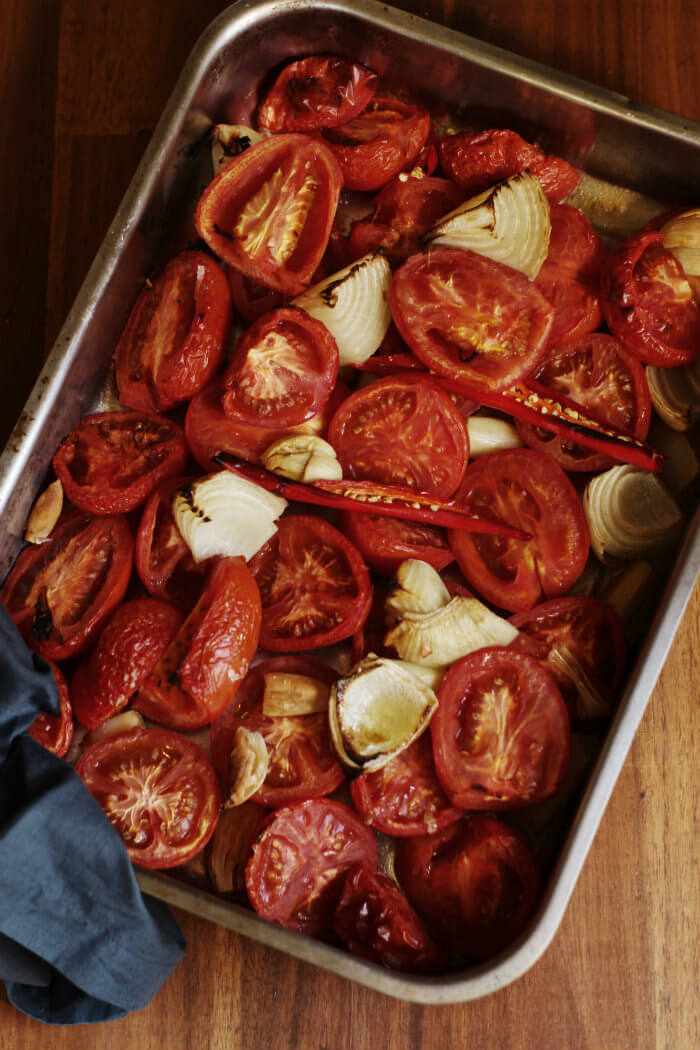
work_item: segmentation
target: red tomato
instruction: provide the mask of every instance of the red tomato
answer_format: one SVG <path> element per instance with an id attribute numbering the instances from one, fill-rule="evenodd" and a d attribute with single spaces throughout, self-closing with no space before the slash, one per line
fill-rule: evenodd
<path id="1" fill-rule="evenodd" d="M 447 673 L 438 692 L 439 706 L 431 722 L 435 768 L 441 784 L 454 804 L 468 810 L 495 810 L 532 803 L 550 797 L 560 786 L 567 771 L 571 744 L 568 712 L 551 674 L 534 658 L 510 648 L 490 647 L 473 652 L 453 665 Z"/>
<path id="2" fill-rule="evenodd" d="M 231 361 L 222 380 L 222 406 L 225 413 L 253 425 L 280 429 L 301 424 L 317 414 L 325 405 L 336 382 L 338 369 L 338 351 L 334 338 L 324 324 L 299 309 L 280 308 L 262 317 L 250 327 L 237 344 Z"/>
<path id="3" fill-rule="evenodd" d="M 477 401 L 481 392 L 505 389 L 534 369 L 544 354 L 553 316 L 552 308 L 533 282 L 517 271 L 472 252 L 443 248 L 410 258 L 395 274 L 391 289 L 391 307 L 394 320 L 402 337 L 426 366 L 440 375 L 458 380 Z"/>
<path id="4" fill-rule="evenodd" d="M 342 175 L 330 149 L 324 143 L 303 135 L 285 134 L 266 139 L 239 155 L 217 175 L 204 192 L 197 206 L 195 224 L 199 234 L 216 254 L 247 277 L 285 294 L 297 294 L 309 282 L 322 258 L 330 233 L 342 184 Z"/>
<path id="5" fill-rule="evenodd" d="M 0 592 L 0 598 L 28 645 L 47 659 L 60 660 L 76 655 L 88 648 L 125 594 L 131 573 L 133 543 L 126 519 L 119 516 L 95 517 L 73 509 L 60 518 L 46 543 L 26 547 L 19 555 Z"/>
<path id="6" fill-rule="evenodd" d="M 422 523 L 359 512 L 342 512 L 340 516 L 340 528 L 358 549 L 369 567 L 385 577 L 393 575 L 403 560 L 411 558 L 425 561 L 437 570 L 445 568 L 454 558 L 443 529 Z"/>
<path id="7" fill-rule="evenodd" d="M 521 835 L 497 818 L 478 813 L 434 835 L 400 840 L 397 846 L 395 871 L 400 884 L 414 908 L 428 923 L 433 935 L 464 957 L 476 961 L 487 959 L 509 945 L 523 930 L 533 914 L 538 899 L 539 877 L 532 853 Z"/>
<path id="8" fill-rule="evenodd" d="M 345 872 L 357 861 L 376 868 L 377 850 L 373 834 L 348 807 L 338 802 L 323 798 L 299 802 L 275 811 L 262 826 L 246 869 L 246 887 L 253 909 L 264 918 L 313 937 L 332 933 L 333 916 L 342 890 Z"/>
<path id="9" fill-rule="evenodd" d="M 672 254 L 663 247 L 663 234 L 659 232 L 638 235 L 623 243 L 611 254 L 603 272 L 601 283 L 602 306 L 606 321 L 612 332 L 628 350 L 647 364 L 666 367 L 691 363 L 700 355 L 700 307 L 682 268 Z"/>
<path id="10" fill-rule="evenodd" d="M 28 735 L 57 757 L 64 757 L 68 751 L 72 742 L 74 733 L 73 713 L 70 701 L 68 688 L 64 677 L 58 666 L 51 661 L 47 661 L 51 668 L 57 687 L 60 705 L 60 714 L 56 716 L 43 712 L 39 714 L 27 731 Z"/>
<path id="11" fill-rule="evenodd" d="M 180 730 L 200 728 L 215 719 L 230 703 L 246 673 L 257 646 L 260 627 L 261 609 L 258 589 L 243 560 L 238 558 L 221 558 L 215 563 L 201 597 L 137 692 L 132 706 L 158 723 Z"/>
<path id="12" fill-rule="evenodd" d="M 261 733 L 265 741 L 270 759 L 268 774 L 262 787 L 252 798 L 261 805 L 274 808 L 301 800 L 330 794 L 344 781 L 345 775 L 337 760 L 330 733 L 327 712 L 300 716 L 268 717 L 263 714 L 262 707 L 266 674 L 283 673 L 302 675 L 321 682 L 329 688 L 339 676 L 329 668 L 308 657 L 282 656 L 257 664 L 248 674 L 232 703 L 213 723 L 211 729 L 211 749 L 213 762 L 223 782 L 228 784 L 233 737 L 238 727 Z"/>
<path id="13" fill-rule="evenodd" d="M 336 56 L 311 56 L 291 63 L 284 68 L 258 109 L 258 126 L 273 132 L 308 132 L 321 128 L 336 127 L 354 118 L 364 109 L 373 97 L 377 83 L 376 74 L 360 64 Z"/>
<path id="14" fill-rule="evenodd" d="M 598 286 L 602 269 L 608 257 L 608 250 L 583 212 L 569 205 L 552 203 L 550 209 L 551 233 L 547 260 L 567 272 L 570 276 L 583 283 Z"/>
<path id="15" fill-rule="evenodd" d="M 491 129 L 472 134 L 468 132 L 445 136 L 439 140 L 439 157 L 442 170 L 470 196 L 474 196 L 502 181 L 527 169 L 537 176 L 547 197 L 552 201 L 560 201 L 574 190 L 580 180 L 578 173 L 560 157 L 545 154 L 513 131 L 502 129 Z"/>
<path id="16" fill-rule="evenodd" d="M 75 767 L 121 837 L 134 864 L 151 869 L 171 868 L 182 864 L 201 851 L 213 834 L 219 815 L 221 799 L 216 773 L 201 748 L 179 734 L 159 729 L 140 729 L 102 739 L 84 751 Z"/>
<path id="17" fill-rule="evenodd" d="M 462 810 L 452 805 L 439 782 L 435 769 L 430 732 L 426 731 L 406 749 L 393 758 L 382 768 L 374 772 L 361 774 L 351 784 L 352 801 L 360 816 L 377 831 L 399 838 L 436 833 L 463 817 Z"/>
<path id="18" fill-rule="evenodd" d="M 431 131 L 430 117 L 424 110 L 387 98 L 374 98 L 361 114 L 343 125 L 324 133 L 325 140 L 340 165 L 345 188 L 369 191 L 379 189 L 402 170 L 410 167 L 419 156 Z"/>
<path id="19" fill-rule="evenodd" d="M 372 594 L 369 574 L 359 552 L 338 530 L 319 517 L 297 515 L 280 519 L 278 531 L 250 561 L 249 567 L 260 589 L 263 611 L 260 646 L 277 653 L 313 649 L 333 644 L 351 636 L 365 620 L 370 609 Z"/>
<path id="20" fill-rule="evenodd" d="M 246 322 L 253 323 L 261 317 L 280 306 L 283 300 L 282 294 L 273 290 L 246 277 L 235 268 L 227 267 L 228 280 L 234 307 Z"/>
<path id="21" fill-rule="evenodd" d="M 184 610 L 190 610 L 200 596 L 210 565 L 209 561 L 195 562 L 175 523 L 171 509 L 171 497 L 174 491 L 191 479 L 181 477 L 166 480 L 150 496 L 143 510 L 136 537 L 134 563 L 141 581 L 152 596 L 173 604 Z"/>
<path id="22" fill-rule="evenodd" d="M 134 412 L 118 411 L 85 416 L 63 442 L 54 457 L 53 466 L 67 497 L 79 508 L 94 514 L 110 514 L 125 513 L 138 507 L 163 480 L 183 473 L 187 457 L 187 448 L 184 435 L 180 427 L 165 417 Z"/>
<path id="23" fill-rule="evenodd" d="M 563 593 L 573 585 L 583 570 L 589 551 L 589 535 L 581 503 L 570 481 L 552 458 L 543 453 L 521 448 L 484 455 L 470 465 L 458 495 L 460 501 L 484 514 L 489 513 L 530 533 L 532 538 L 525 540 L 449 531 L 450 543 L 460 568 L 470 584 L 489 601 L 497 606 L 514 612 L 526 610 L 543 600 Z"/>
<path id="24" fill-rule="evenodd" d="M 582 283 L 556 264 L 546 260 L 535 279 L 535 285 L 553 308 L 554 318 L 547 342 L 547 347 L 557 348 L 565 342 L 569 342 L 597 329 L 601 324 L 602 316 L 598 291 L 592 285 Z"/>
<path id="25" fill-rule="evenodd" d="M 610 335 L 594 333 L 551 351 L 536 374 L 537 380 L 552 390 L 561 394 L 582 407 L 583 411 L 603 424 L 629 434 L 642 441 L 646 438 L 651 419 L 651 399 L 644 369 L 639 360 Z M 616 462 L 611 456 L 593 451 L 534 425 L 516 421 L 517 429 L 527 446 L 550 453 L 565 471 L 598 471 L 606 469 Z"/>
<path id="26" fill-rule="evenodd" d="M 625 667 L 625 632 L 620 618 L 610 605 L 593 597 L 570 596 L 543 603 L 528 612 L 520 613 L 511 618 L 511 622 L 520 632 L 511 647 L 527 653 L 544 663 L 553 676 L 566 703 L 571 719 L 586 719 L 608 715 L 616 705 Z M 554 649 L 581 673 L 577 683 L 551 655 Z M 593 687 L 603 705 L 592 706 L 591 692 L 578 688 L 582 678 Z"/>
<path id="27" fill-rule="evenodd" d="M 334 917 L 333 927 L 337 936 L 346 943 L 351 953 L 381 964 L 390 969 L 412 973 L 434 974 L 447 969 L 447 960 L 443 951 L 435 944 L 423 922 L 394 883 L 385 875 L 362 864 L 355 864 L 347 873 L 342 893 Z"/>
<path id="28" fill-rule="evenodd" d="M 208 256 L 200 252 L 186 251 L 172 258 L 154 282 L 143 289 L 131 313 L 116 349 L 116 378 L 120 400 L 125 407 L 148 413 L 162 412 L 191 397 L 206 385 L 216 372 L 223 359 L 231 323 L 231 297 L 227 279 L 221 268 Z"/>
<path id="29" fill-rule="evenodd" d="M 76 716 L 85 728 L 94 729 L 125 707 L 134 693 L 160 658 L 182 623 L 184 616 L 180 610 L 157 599 L 149 598 L 126 602 L 118 607 L 104 628 L 94 649 L 77 667 L 71 683 L 71 698 Z"/>
<path id="30" fill-rule="evenodd" d="M 395 484 L 445 497 L 452 495 L 462 481 L 468 458 L 468 438 L 462 417 L 449 396 L 427 377 L 407 373 L 380 379 L 357 391 L 344 401 L 331 420 L 327 436 L 342 466 L 344 478 L 375 481 L 381 484 Z"/>
<path id="31" fill-rule="evenodd" d="M 397 653 L 393 648 L 389 650 L 384 644 L 384 639 L 387 632 L 385 621 L 385 602 L 388 595 L 388 586 L 383 582 L 376 582 L 373 587 L 372 600 L 369 613 L 363 624 L 352 634 L 351 657 L 353 666 L 369 653 L 373 653 L 380 656 L 396 657 Z"/>

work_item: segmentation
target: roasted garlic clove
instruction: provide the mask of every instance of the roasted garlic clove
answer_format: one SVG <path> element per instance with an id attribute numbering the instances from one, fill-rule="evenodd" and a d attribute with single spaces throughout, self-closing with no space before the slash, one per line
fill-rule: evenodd
<path id="1" fill-rule="evenodd" d="M 475 598 L 456 596 L 445 606 L 433 612 L 421 614 L 408 611 L 386 636 L 385 643 L 395 649 L 402 660 L 435 668 L 445 668 L 459 659 L 478 649 L 488 646 L 508 646 L 519 633 L 508 621 L 498 616 Z"/>
<path id="2" fill-rule="evenodd" d="M 445 606 L 450 600 L 450 595 L 437 571 L 427 563 L 418 559 L 407 559 L 398 566 L 394 583 L 385 602 L 385 618 L 388 626 L 395 624 L 406 612 L 428 613 Z"/>
<path id="3" fill-rule="evenodd" d="M 86 747 L 91 745 L 105 738 L 145 727 L 144 719 L 139 712 L 132 710 L 125 710 L 110 718 L 101 725 L 88 733 L 84 743 Z"/>
<path id="4" fill-rule="evenodd" d="M 308 715 L 327 711 L 329 703 L 329 687 L 319 680 L 304 675 L 284 672 L 272 672 L 264 675 L 264 691 L 262 705 L 262 712 L 265 717 L 291 717 Z"/>
<path id="5" fill-rule="evenodd" d="M 226 895 L 237 893 L 245 890 L 245 868 L 257 830 L 268 811 L 265 807 L 251 801 L 247 801 L 234 809 L 224 809 L 221 813 L 214 834 L 206 852 L 206 864 L 208 873 L 216 893 Z"/>
<path id="6" fill-rule="evenodd" d="M 613 559 L 637 559 L 659 551 L 671 544 L 679 535 L 683 521 L 682 513 L 657 475 L 634 466 L 625 464 L 616 466 L 592 479 L 584 492 L 583 505 L 589 528 L 592 549 L 603 563 Z"/>
<path id="7" fill-rule="evenodd" d="M 306 434 L 290 434 L 273 442 L 262 454 L 261 461 L 267 470 L 296 481 L 312 483 L 318 480 L 342 480 L 342 469 L 334 449 L 329 443 L 317 436 Z"/>
<path id="8" fill-rule="evenodd" d="M 215 176 L 236 157 L 247 149 L 263 140 L 267 136 L 245 125 L 234 125 L 218 124 L 213 129 L 212 135 L 211 150 L 213 172 Z"/>
<path id="9" fill-rule="evenodd" d="M 223 804 L 225 809 L 236 807 L 250 799 L 263 785 L 269 768 L 269 755 L 265 741 L 261 733 L 239 726 L 234 733 L 230 762 L 230 787 L 228 797 Z"/>
<path id="10" fill-rule="evenodd" d="M 40 544 L 47 540 L 61 514 L 63 505 L 63 490 L 61 481 L 57 479 L 52 483 L 39 495 L 33 507 L 28 520 L 24 537 L 27 542 L 34 544 Z"/>
<path id="11" fill-rule="evenodd" d="M 511 423 L 505 420 L 493 417 L 474 414 L 466 419 L 466 426 L 469 442 L 469 460 L 475 459 L 487 453 L 521 447 L 522 443 L 516 427 Z"/>

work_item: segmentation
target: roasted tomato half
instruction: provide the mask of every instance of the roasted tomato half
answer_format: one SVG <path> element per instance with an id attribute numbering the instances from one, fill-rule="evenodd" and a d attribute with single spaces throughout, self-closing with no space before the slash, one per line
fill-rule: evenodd
<path id="1" fill-rule="evenodd" d="M 400 884 L 414 908 L 427 922 L 434 937 L 454 950 L 460 957 L 475 961 L 485 960 L 507 947 L 523 930 L 534 912 L 538 897 L 539 877 L 532 853 L 523 837 L 497 818 L 475 813 L 434 835 L 401 839 L 397 846 L 395 869 Z"/>
<path id="2" fill-rule="evenodd" d="M 337 56 L 311 56 L 286 65 L 258 109 L 258 125 L 272 132 L 310 132 L 317 129 L 335 127 L 353 119 L 364 109 L 373 97 L 378 81 L 376 74 L 358 63 Z"/>
<path id="3" fill-rule="evenodd" d="M 298 294 L 311 279 L 323 255 L 329 238 L 342 184 L 342 175 L 331 150 L 322 142 L 303 135 L 285 134 L 271 137 L 246 150 L 225 167 L 206 189 L 197 206 L 195 222 L 199 234 L 219 257 L 248 277 L 284 294 Z"/>
<path id="4" fill-rule="evenodd" d="M 550 797 L 559 788 L 567 771 L 570 752 L 570 729 L 568 712 L 551 674 L 535 659 L 509 648 L 492 647 L 476 651 L 454 664 L 447 673 L 438 692 L 439 706 L 431 723 L 434 759 L 439 780 L 454 804 L 468 810 L 500 809 L 532 803 Z"/>
<path id="5" fill-rule="evenodd" d="M 74 733 L 73 713 L 70 701 L 69 692 L 64 676 L 54 662 L 48 661 L 57 687 L 60 705 L 60 714 L 56 716 L 42 711 L 27 730 L 28 735 L 58 757 L 64 757 L 71 745 Z"/>
<path id="6" fill-rule="evenodd" d="M 385 576 L 391 576 L 405 559 L 418 559 L 426 562 L 439 571 L 455 559 L 449 546 L 445 530 L 431 525 L 361 512 L 340 512 L 340 529 L 355 545 L 370 568 Z"/>
<path id="7" fill-rule="evenodd" d="M 64 441 L 54 457 L 53 466 L 67 497 L 79 508 L 94 514 L 125 513 L 141 505 L 155 488 L 166 478 L 182 474 L 187 460 L 187 447 L 181 427 L 165 417 L 135 412 L 116 411 L 85 416 Z"/>
<path id="8" fill-rule="evenodd" d="M 550 208 L 551 231 L 547 261 L 555 264 L 578 281 L 598 287 L 602 270 L 608 256 L 608 251 L 585 214 L 571 205 L 551 203 Z"/>
<path id="9" fill-rule="evenodd" d="M 131 573 L 133 543 L 127 520 L 120 516 L 96 517 L 74 510 L 62 515 L 46 543 L 26 547 L 19 555 L 0 592 L 0 599 L 30 647 L 37 650 L 44 658 L 58 660 L 74 656 L 88 648 L 125 594 Z"/>
<path id="10" fill-rule="evenodd" d="M 313 649 L 333 644 L 351 636 L 364 622 L 371 606 L 372 590 L 368 571 L 357 549 L 335 528 L 321 518 L 308 515 L 297 515 L 280 519 L 278 531 L 250 561 L 249 567 L 260 589 L 263 611 L 260 646 L 271 651 L 288 652 Z"/>
<path id="11" fill-rule="evenodd" d="M 141 581 L 152 596 L 188 611 L 194 606 L 202 591 L 206 576 L 210 568 L 208 561 L 196 563 L 176 525 L 171 511 L 171 495 L 190 479 L 179 477 L 166 480 L 151 494 L 142 512 L 136 538 L 134 557 L 135 567 Z"/>
<path id="12" fill-rule="evenodd" d="M 579 281 L 566 270 L 547 260 L 542 266 L 535 280 L 535 285 L 552 307 L 554 312 L 553 322 L 547 341 L 547 346 L 555 349 L 565 343 L 578 338 L 598 328 L 601 324 L 602 316 L 597 286 Z"/>
<path id="13" fill-rule="evenodd" d="M 107 738 L 92 745 L 83 752 L 75 768 L 99 803 L 122 839 L 134 864 L 151 869 L 170 868 L 182 864 L 202 850 L 214 832 L 219 815 L 221 801 L 217 775 L 203 750 L 180 734 L 158 729 L 140 729 Z"/>
<path id="14" fill-rule="evenodd" d="M 226 275 L 211 257 L 200 252 L 186 251 L 174 257 L 154 282 L 143 289 L 131 313 L 116 350 L 116 377 L 120 400 L 125 407 L 147 413 L 162 412 L 191 397 L 206 385 L 218 369 L 223 359 L 231 323 L 231 296 Z"/>

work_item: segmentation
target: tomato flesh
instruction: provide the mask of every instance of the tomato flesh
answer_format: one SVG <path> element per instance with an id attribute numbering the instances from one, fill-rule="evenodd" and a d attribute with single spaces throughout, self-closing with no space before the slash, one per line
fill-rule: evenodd
<path id="1" fill-rule="evenodd" d="M 382 576 L 392 576 L 403 560 L 414 558 L 426 562 L 437 570 L 443 569 L 455 559 L 449 546 L 445 531 L 441 528 L 417 522 L 360 512 L 340 512 L 340 528 L 357 548 L 369 567 Z"/>

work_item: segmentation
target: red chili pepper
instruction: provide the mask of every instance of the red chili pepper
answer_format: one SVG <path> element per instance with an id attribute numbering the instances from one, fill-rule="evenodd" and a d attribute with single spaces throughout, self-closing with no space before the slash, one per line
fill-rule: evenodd
<path id="1" fill-rule="evenodd" d="M 387 486 L 368 481 L 320 481 L 312 485 L 288 481 L 262 468 L 238 459 L 225 452 L 219 452 L 212 456 L 213 461 L 288 500 L 350 511 L 370 513 L 476 533 L 501 535 L 525 540 L 530 538 L 528 533 L 495 518 L 483 518 L 453 500 L 442 499 L 429 493 L 417 492 L 397 486 Z"/>

